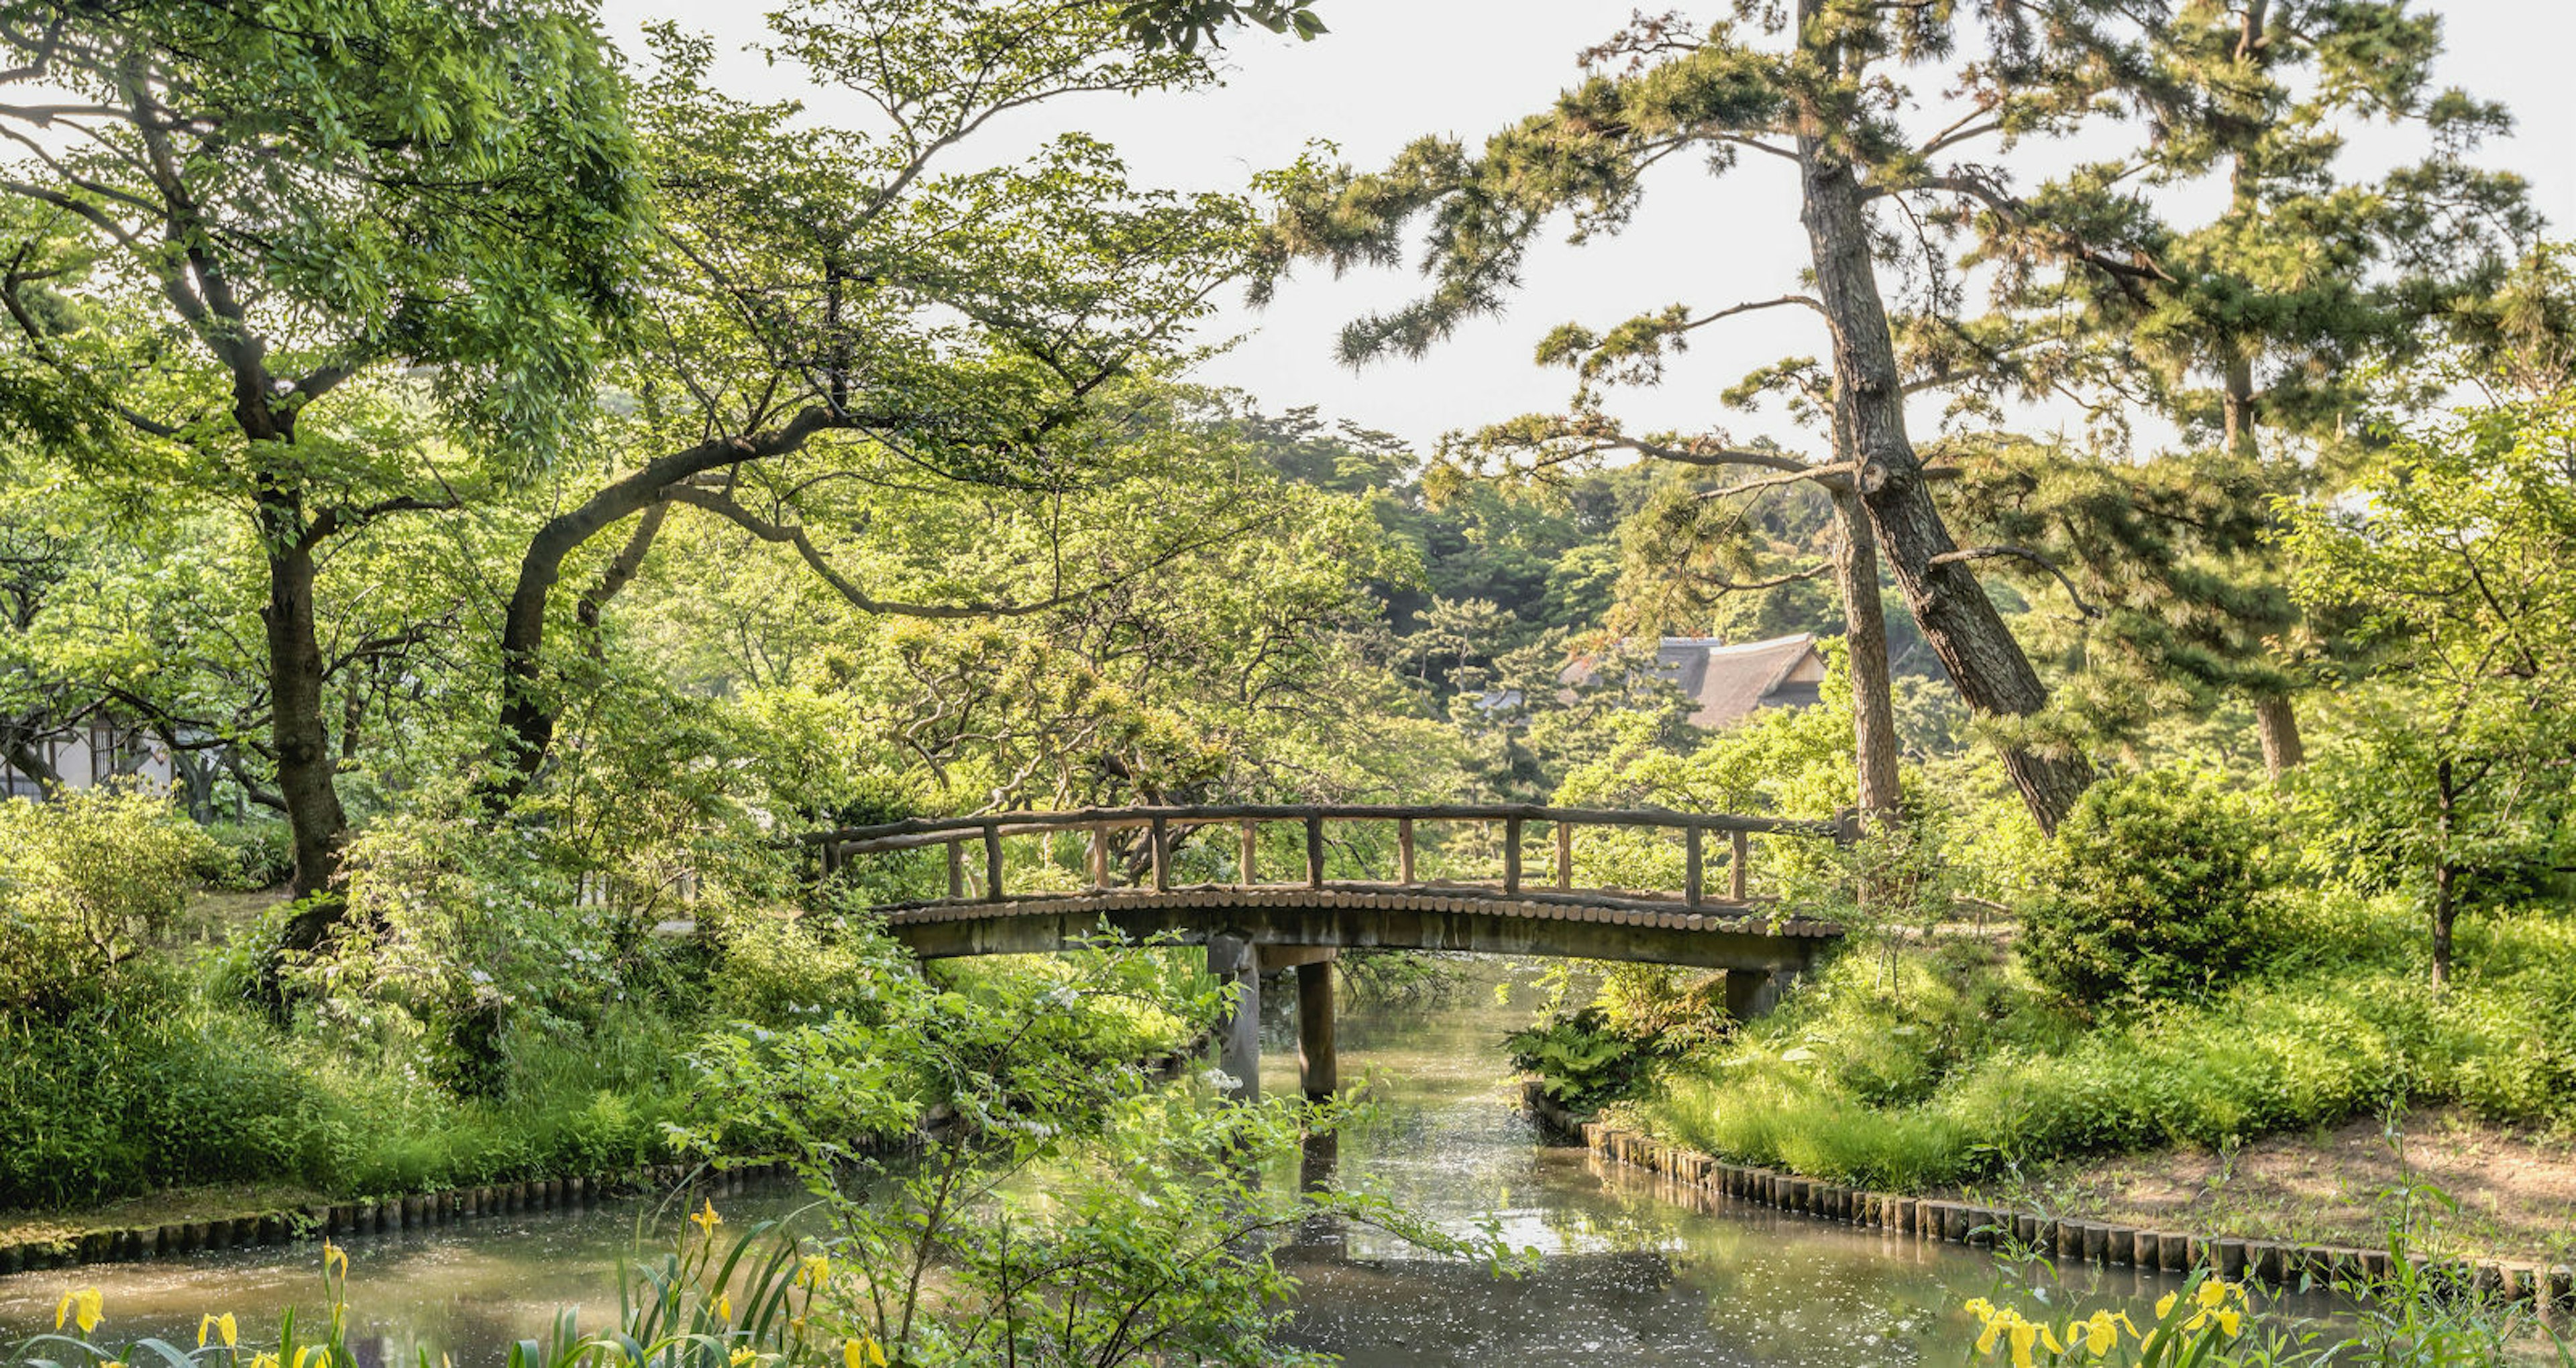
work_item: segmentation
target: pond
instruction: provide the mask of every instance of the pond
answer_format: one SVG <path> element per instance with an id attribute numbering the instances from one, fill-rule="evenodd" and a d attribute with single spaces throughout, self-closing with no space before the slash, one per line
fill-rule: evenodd
<path id="1" fill-rule="evenodd" d="M 1521 968 L 1483 961 L 1460 989 L 1432 1006 L 1346 1002 L 1339 1028 L 1344 1080 L 1365 1077 L 1380 1104 L 1368 1123 L 1341 1137 L 1336 1163 L 1341 1181 L 1369 1183 L 1462 1232 L 1491 1214 L 1511 1241 L 1543 1252 L 1535 1272 L 1499 1281 L 1477 1266 L 1424 1257 L 1371 1230 L 1314 1230 L 1279 1254 L 1304 1284 L 1289 1341 L 1340 1355 L 1356 1368 L 1556 1362 L 1655 1365 L 1891 1365 L 1959 1361 L 1966 1297 L 1994 1294 L 2010 1274 L 1988 1254 L 1814 1222 L 1671 1189 L 1650 1175 L 1600 1165 L 1581 1149 L 1548 1144 L 1521 1111 L 1499 1037 L 1528 1018 L 1539 991 Z M 561 1307 L 578 1307 L 584 1326 L 607 1325 L 617 1304 L 616 1266 L 641 1236 L 657 1244 L 678 1224 L 676 1206 L 627 1199 L 351 1241 L 352 1345 L 368 1363 L 412 1365 L 421 1349 L 466 1365 L 499 1364 L 512 1340 L 541 1335 Z M 202 1312 L 234 1310 L 248 1335 L 267 1335 L 283 1308 L 321 1302 L 317 1253 L 304 1245 L 0 1278 L 0 1338 L 50 1326 L 55 1299 L 69 1286 L 100 1285 L 118 1338 L 150 1333 L 190 1343 Z M 2060 1308 L 2144 1307 L 2180 1280 L 2125 1270 L 2067 1269 L 2061 1277 L 2043 1265 L 2032 1274 Z M 1268 1023 L 1263 1083 L 1271 1091 L 1297 1087 L 1291 1023 Z M 791 1209 L 803 1195 L 778 1184 L 722 1203 L 735 1220 Z"/>

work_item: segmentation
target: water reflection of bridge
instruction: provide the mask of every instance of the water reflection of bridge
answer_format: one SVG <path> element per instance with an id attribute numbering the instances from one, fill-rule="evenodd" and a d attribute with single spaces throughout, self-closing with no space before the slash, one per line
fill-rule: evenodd
<path id="1" fill-rule="evenodd" d="M 1227 1072 L 1255 1087 L 1260 973 L 1293 966 L 1298 972 L 1301 1071 L 1306 1092 L 1319 1096 L 1335 1090 L 1331 961 L 1341 947 L 1375 947 L 1664 963 L 1726 970 L 1726 1005 L 1741 1017 L 1761 1011 L 1843 931 L 1753 888 L 1754 840 L 1842 841 L 1846 831 L 1831 823 L 1659 810 L 1566 809 L 1527 805 L 1235 806 L 1109 808 L 903 821 L 806 835 L 827 876 L 864 857 L 938 849 L 945 854 L 947 896 L 882 906 L 889 931 L 925 958 L 1060 951 L 1100 935 L 1104 926 L 1132 939 L 1206 944 L 1211 971 L 1234 983 L 1237 1005 L 1222 1054 Z M 1597 870 L 1670 867 L 1678 854 L 1678 888 L 1643 889 L 1577 883 Z M 1265 839 L 1292 863 L 1285 879 L 1267 879 L 1261 861 Z M 1423 853 L 1437 863 L 1473 877 L 1423 877 Z M 1088 869 L 1057 862 L 1069 837 Z M 1418 843 L 1427 825 L 1449 840 Z M 1233 837 L 1230 850 L 1207 839 L 1214 832 Z M 1284 826 L 1303 840 L 1275 839 Z"/>

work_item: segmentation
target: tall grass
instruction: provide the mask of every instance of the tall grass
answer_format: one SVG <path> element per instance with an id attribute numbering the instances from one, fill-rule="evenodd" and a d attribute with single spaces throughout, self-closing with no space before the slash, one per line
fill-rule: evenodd
<path id="1" fill-rule="evenodd" d="M 2339 900 L 2309 906 L 2291 943 L 2303 949 L 2225 992 L 2136 1014 L 2089 1020 L 2070 1015 L 2024 983 L 2008 959 L 1967 948 L 1904 952 L 1893 962 L 1855 954 L 1835 963 L 1777 1013 L 1672 1069 L 1634 1112 L 1654 1133 L 1711 1152 L 1845 1182 L 1908 1189 L 1967 1179 L 2018 1162 L 2188 1143 L 2216 1147 L 2272 1133 L 2340 1122 L 2397 1100 L 2455 1102 L 2493 1120 L 2576 1120 L 2576 926 L 2544 916 L 2486 924 L 2468 935 L 2464 960 L 2478 967 L 2442 995 L 2431 991 L 2409 948 L 2411 923 L 2391 906 Z"/>

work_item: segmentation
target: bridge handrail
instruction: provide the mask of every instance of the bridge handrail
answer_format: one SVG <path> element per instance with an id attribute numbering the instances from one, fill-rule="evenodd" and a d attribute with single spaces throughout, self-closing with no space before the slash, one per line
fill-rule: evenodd
<path id="1" fill-rule="evenodd" d="M 999 812 L 978 816 L 912 819 L 808 833 L 791 838 L 793 845 L 828 845 L 841 857 L 921 847 L 985 834 L 1016 835 L 1051 830 L 1160 823 L 1192 826 L 1247 821 L 1387 821 L 1512 821 L 1685 829 L 1733 833 L 1790 835 L 1846 841 L 1850 830 L 1834 822 L 1726 814 L 1700 814 L 1660 808 L 1610 809 L 1563 808 L 1530 804 L 1235 804 L 1195 806 L 1139 806 L 1039 812 Z"/>

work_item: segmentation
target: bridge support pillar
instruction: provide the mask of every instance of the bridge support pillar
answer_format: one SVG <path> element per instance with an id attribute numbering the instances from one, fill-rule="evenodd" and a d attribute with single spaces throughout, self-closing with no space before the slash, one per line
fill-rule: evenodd
<path id="1" fill-rule="evenodd" d="M 1303 1091 L 1310 1102 L 1328 1099 L 1339 1089 L 1335 1032 L 1334 962 L 1328 959 L 1297 966 L 1298 992 L 1299 1060 Z"/>
<path id="2" fill-rule="evenodd" d="M 1220 1070 L 1240 1082 L 1231 1100 L 1249 1103 L 1258 1101 L 1260 1052 L 1260 989 L 1259 962 L 1253 944 L 1239 936 L 1219 935 L 1208 939 L 1209 972 L 1233 990 L 1232 1013 L 1220 1030 Z"/>
<path id="3" fill-rule="evenodd" d="M 1298 979 L 1297 1013 L 1301 1088 L 1309 1100 L 1324 1100 L 1338 1091 L 1338 1070 L 1335 1037 L 1336 1017 L 1333 973 L 1338 947 L 1263 945 L 1257 950 L 1260 967 L 1265 972 L 1294 967 Z"/>
<path id="4" fill-rule="evenodd" d="M 1738 1021 L 1745 1021 L 1764 1014 L 1774 1007 L 1799 974 L 1795 969 L 1767 970 L 1726 970 L 1724 990 L 1725 1007 L 1729 1015 Z"/>

